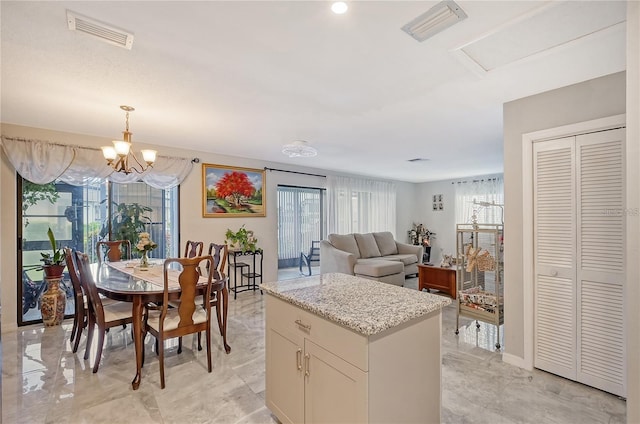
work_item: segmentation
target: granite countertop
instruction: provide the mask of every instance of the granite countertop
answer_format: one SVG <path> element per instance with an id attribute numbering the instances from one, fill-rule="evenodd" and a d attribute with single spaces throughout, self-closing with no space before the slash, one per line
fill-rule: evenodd
<path id="1" fill-rule="evenodd" d="M 261 284 L 260 288 L 272 295 L 366 336 L 373 335 L 434 311 L 437 311 L 451 303 L 451 299 L 444 297 L 350 275 L 334 273 Z"/>

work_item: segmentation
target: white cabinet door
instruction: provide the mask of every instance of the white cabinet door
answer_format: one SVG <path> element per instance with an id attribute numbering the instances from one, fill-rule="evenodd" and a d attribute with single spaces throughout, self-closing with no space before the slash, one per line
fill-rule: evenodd
<path id="1" fill-rule="evenodd" d="M 307 339 L 305 339 L 305 362 L 304 367 L 306 372 L 305 381 L 305 407 L 304 414 L 306 423 L 347 423 L 354 424 L 368 422 L 367 391 L 367 373 L 354 366 Z"/>
<path id="2" fill-rule="evenodd" d="M 304 397 L 303 356 L 304 340 L 285 333 L 271 327 L 267 327 L 266 366 L 266 405 L 283 423 L 304 423 Z"/>

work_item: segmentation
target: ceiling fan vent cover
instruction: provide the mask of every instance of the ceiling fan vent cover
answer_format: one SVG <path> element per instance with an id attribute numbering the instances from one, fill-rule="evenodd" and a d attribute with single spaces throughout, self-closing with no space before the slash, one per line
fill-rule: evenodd
<path id="1" fill-rule="evenodd" d="M 82 15 L 69 10 L 67 10 L 67 21 L 69 29 L 82 32 L 98 38 L 108 43 L 131 50 L 134 36 L 133 33 Z"/>

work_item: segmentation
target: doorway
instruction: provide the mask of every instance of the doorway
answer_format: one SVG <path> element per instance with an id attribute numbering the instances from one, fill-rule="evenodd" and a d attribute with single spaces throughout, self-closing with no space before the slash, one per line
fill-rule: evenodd
<path id="1" fill-rule="evenodd" d="M 614 174 L 625 174 L 619 167 L 624 165 L 624 143 L 619 140 L 600 139 L 614 133 L 613 129 L 624 127 L 624 114 L 536 132 L 523 135 L 523 231 L 522 247 L 523 257 L 524 331 L 524 360 L 522 366 L 531 370 L 534 366 L 618 394 L 625 393 L 624 378 L 609 381 L 609 373 L 603 365 L 625 369 L 625 327 L 622 298 L 620 294 L 624 292 L 624 266 L 613 267 L 620 281 L 600 281 L 599 274 L 612 276 L 612 271 L 602 272 L 601 267 L 624 263 L 624 259 L 614 247 L 624 245 L 624 226 L 606 223 L 625 211 L 622 203 L 615 203 L 623 200 L 624 181 L 613 182 Z M 565 360 L 557 351 L 565 340 L 570 340 L 573 347 L 565 349 L 569 373 L 564 372 L 556 366 L 552 370 L 543 363 L 543 359 Z M 615 354 L 603 353 L 602 340 L 614 337 Z M 568 252 L 571 271 L 566 276 L 558 265 Z M 564 210 L 567 214 L 568 221 L 564 226 L 556 215 Z M 601 327 L 611 322 L 613 301 L 617 321 L 606 328 Z M 549 331 L 542 324 L 551 322 L 545 313 L 551 314 L 554 327 Z M 561 307 L 546 307 L 545 303 L 561 300 Z M 561 165 L 559 156 L 562 152 L 566 151 L 567 165 Z M 600 320 L 602 303 L 607 305 L 606 317 Z M 545 171 L 549 177 L 547 186 L 539 176 Z M 565 311 L 566 319 L 562 322 L 557 314 Z M 568 334 L 564 339 L 557 337 L 562 330 Z M 568 206 L 559 205 L 559 199 L 569 202 Z M 546 254 L 553 267 L 545 266 Z M 555 252 L 544 246 L 559 246 Z M 566 187 L 566 193 L 562 194 L 558 192 L 561 187 Z M 561 287 L 566 287 L 566 294 L 560 295 Z M 606 378 L 593 378 L 597 374 Z M 594 303 L 592 297 L 599 299 Z"/>
<path id="2" fill-rule="evenodd" d="M 280 185 L 277 187 L 278 209 L 278 280 L 294 278 L 309 274 L 309 268 L 312 275 L 319 273 L 319 261 L 311 261 L 311 267 L 307 266 L 305 255 L 309 258 L 314 241 L 322 240 L 326 234 L 326 189 L 317 188 Z"/>

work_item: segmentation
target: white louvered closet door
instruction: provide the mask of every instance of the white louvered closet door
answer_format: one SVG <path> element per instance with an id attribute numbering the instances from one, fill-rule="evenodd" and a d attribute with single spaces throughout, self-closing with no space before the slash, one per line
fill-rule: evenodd
<path id="1" fill-rule="evenodd" d="M 535 342 L 534 359 L 536 367 L 570 379 L 576 380 L 576 275 L 575 178 L 574 152 L 575 137 L 566 138 L 534 144 L 534 235 L 535 273 L 534 281 L 535 293 Z"/>
<path id="2" fill-rule="evenodd" d="M 624 263 L 624 128 L 535 143 L 534 148 L 534 177 L 535 333 L 534 365 L 539 368 L 625 397 L 625 350 L 623 297 Z"/>
<path id="3" fill-rule="evenodd" d="M 621 396 L 626 396 L 625 379 L 624 295 L 623 290 L 624 275 L 625 237 L 624 145 L 625 129 L 618 129 L 577 136 L 576 141 L 577 167 L 577 219 L 577 244 L 578 248 L 577 279 L 577 318 L 579 324 L 577 338 L 577 380 L 584 383 Z"/>

